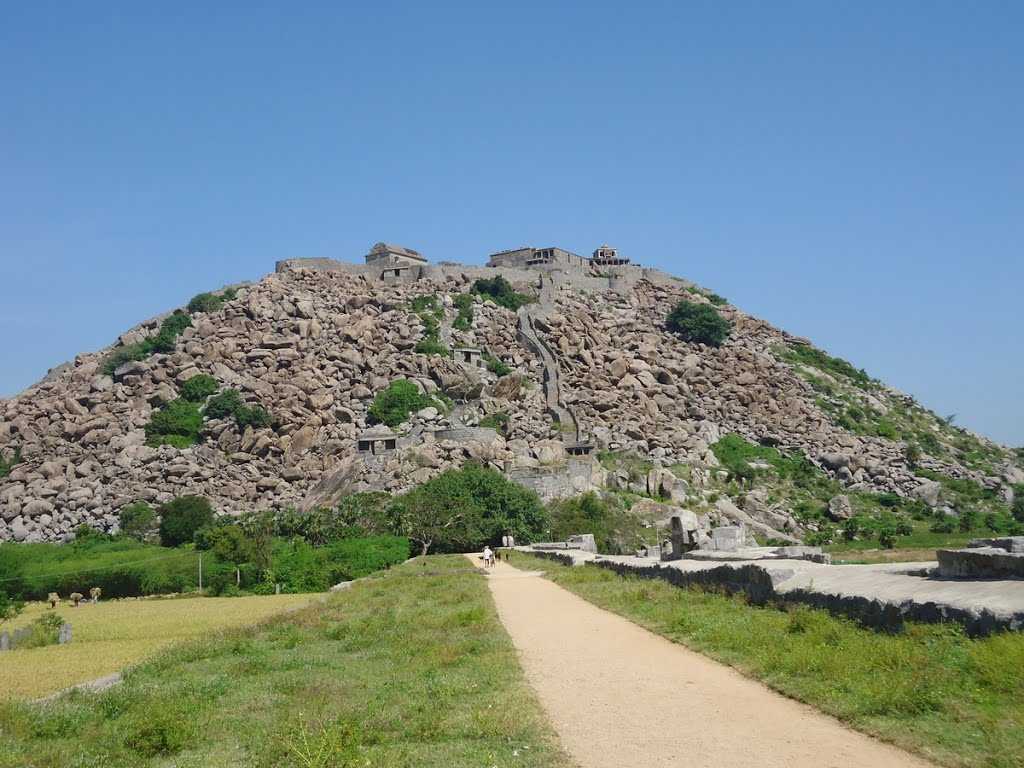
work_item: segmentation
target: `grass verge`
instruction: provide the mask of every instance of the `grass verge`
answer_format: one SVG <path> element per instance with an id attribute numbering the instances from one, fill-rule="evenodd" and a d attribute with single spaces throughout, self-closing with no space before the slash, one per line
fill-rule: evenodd
<path id="1" fill-rule="evenodd" d="M 258 627 L 176 647 L 131 672 L 123 684 L 101 694 L 73 694 L 47 706 L 0 705 L 0 766 L 57 766 L 257 766 L 447 766 L 515 765 L 527 768 L 568 765 L 522 676 L 511 642 L 499 622 L 486 583 L 462 556 L 422 558 L 356 584 L 349 590 L 303 610 L 271 619 Z"/>
<path id="2" fill-rule="evenodd" d="M 725 663 L 787 695 L 811 705 L 860 730 L 946 765 L 997 768 L 1024 765 L 1024 634 L 1008 633 L 975 640 L 965 638 L 958 625 L 909 624 L 903 634 L 895 636 L 872 632 L 822 611 L 800 607 L 788 611 L 750 606 L 742 600 L 711 592 L 681 589 L 663 582 L 621 576 L 595 567 L 566 567 L 546 559 L 514 552 L 510 562 L 519 567 L 544 570 L 548 578 L 594 604 L 622 616 L 654 632 Z"/>

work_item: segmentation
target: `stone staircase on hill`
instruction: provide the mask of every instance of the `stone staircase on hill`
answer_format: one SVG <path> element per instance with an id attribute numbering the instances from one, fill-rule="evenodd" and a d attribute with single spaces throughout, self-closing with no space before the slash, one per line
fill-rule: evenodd
<path id="1" fill-rule="evenodd" d="M 518 311 L 518 329 L 520 340 L 533 350 L 541 359 L 544 372 L 543 376 L 546 407 L 553 419 L 560 425 L 562 440 L 571 446 L 585 444 L 583 432 L 576 417 L 571 410 L 564 405 L 561 393 L 561 376 L 557 358 L 552 349 L 536 330 L 535 321 L 539 318 L 546 316 L 554 310 L 553 283 L 550 276 L 542 275 L 540 279 L 540 298 L 537 303 L 524 305 Z"/>

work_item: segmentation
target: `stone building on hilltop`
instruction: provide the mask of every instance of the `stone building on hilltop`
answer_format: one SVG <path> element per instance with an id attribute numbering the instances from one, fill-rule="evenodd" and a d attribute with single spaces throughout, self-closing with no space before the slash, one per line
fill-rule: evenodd
<path id="1" fill-rule="evenodd" d="M 366 254 L 365 259 L 366 264 L 403 266 L 424 266 L 429 262 L 422 254 L 412 249 L 393 244 L 378 242 L 371 248 L 370 252 Z"/>
<path id="2" fill-rule="evenodd" d="M 583 256 L 558 247 L 535 248 L 531 247 L 521 247 L 519 248 L 498 252 L 490 255 L 487 266 L 492 267 L 515 267 L 519 268 L 556 267 L 583 269 L 588 268 L 590 260 Z"/>
<path id="3" fill-rule="evenodd" d="M 609 266 L 623 266 L 631 264 L 629 258 L 620 256 L 617 249 L 605 244 L 594 250 L 591 261 L 594 266 L 602 267 Z"/>

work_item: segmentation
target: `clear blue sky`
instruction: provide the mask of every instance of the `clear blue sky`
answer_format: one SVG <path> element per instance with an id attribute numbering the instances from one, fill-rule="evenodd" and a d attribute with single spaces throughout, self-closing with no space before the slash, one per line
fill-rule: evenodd
<path id="1" fill-rule="evenodd" d="M 281 258 L 304 256 L 358 257 L 378 239 L 408 244 L 435 259 L 481 262 L 489 251 L 521 244 L 557 244 L 585 253 L 606 240 L 636 259 L 706 284 L 745 309 L 848 359 L 959 422 L 1010 444 L 1024 444 L 1024 302 L 1024 4 L 1016 2 L 694 3 L 243 3 L 110 3 L 6 3 L 0 30 L 0 326 L 3 330 L 0 394 L 12 395 L 79 351 L 98 349 L 134 323 L 228 282 L 261 277 Z"/>

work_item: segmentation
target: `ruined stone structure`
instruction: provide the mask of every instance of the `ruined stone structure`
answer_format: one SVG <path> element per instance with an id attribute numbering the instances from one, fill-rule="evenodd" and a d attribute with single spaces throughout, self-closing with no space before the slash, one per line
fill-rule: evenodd
<path id="1" fill-rule="evenodd" d="M 472 347 L 454 347 L 452 351 L 453 358 L 459 363 L 470 367 L 486 369 L 486 362 L 483 357 L 483 352 L 481 349 Z"/>
<path id="2" fill-rule="evenodd" d="M 365 256 L 365 263 L 378 265 L 415 266 L 422 266 L 428 263 L 427 259 L 417 251 L 398 245 L 378 241 Z"/>
<path id="3" fill-rule="evenodd" d="M 499 252 L 491 254 L 488 261 L 488 267 L 510 267 L 527 268 L 560 267 L 574 269 L 585 269 L 589 267 L 591 261 L 583 256 L 561 248 L 552 246 L 543 248 L 523 247 Z"/>
<path id="4" fill-rule="evenodd" d="M 593 252 L 591 262 L 595 267 L 624 266 L 630 264 L 630 258 L 620 256 L 617 249 L 606 244 L 599 247 Z"/>
<path id="5" fill-rule="evenodd" d="M 379 456 L 396 451 L 398 449 L 401 436 L 396 434 L 386 426 L 378 425 L 360 434 L 357 439 L 356 444 L 357 451 L 361 454 L 372 456 Z"/>

